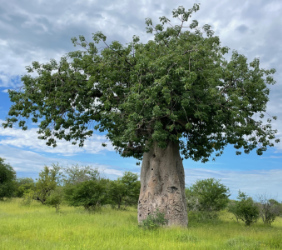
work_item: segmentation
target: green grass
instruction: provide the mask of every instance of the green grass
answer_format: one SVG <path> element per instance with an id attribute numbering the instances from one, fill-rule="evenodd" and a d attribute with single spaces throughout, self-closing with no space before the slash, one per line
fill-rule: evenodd
<path id="1" fill-rule="evenodd" d="M 8 201 L 0 202 L 0 250 L 27 249 L 129 249 L 227 249 L 282 249 L 282 218 L 278 218 L 271 227 L 264 226 L 261 221 L 247 228 L 243 223 L 237 223 L 230 213 L 225 212 L 221 212 L 219 220 L 206 222 L 197 222 L 195 219 L 191 218 L 188 229 L 176 228 L 163 228 L 153 231 L 144 230 L 137 225 L 137 210 L 132 208 L 127 211 L 120 211 L 109 208 L 104 208 L 98 212 L 89 214 L 81 208 L 76 208 L 63 206 L 60 213 L 56 213 L 54 208 L 44 206 L 34 201 L 30 207 L 22 206 L 19 199 L 15 199 Z"/>

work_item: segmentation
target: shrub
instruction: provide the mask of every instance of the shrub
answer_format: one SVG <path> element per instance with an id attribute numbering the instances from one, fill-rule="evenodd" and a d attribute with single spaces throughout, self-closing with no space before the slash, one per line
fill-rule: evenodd
<path id="1" fill-rule="evenodd" d="M 100 180 L 91 180 L 78 183 L 75 185 L 67 185 L 64 190 L 65 194 L 65 199 L 70 206 L 83 206 L 87 211 L 93 210 L 102 205 L 106 204 L 107 198 L 107 190 L 108 180 L 102 179 Z"/>
<path id="2" fill-rule="evenodd" d="M 237 218 L 243 221 L 244 221 L 246 226 L 250 226 L 252 223 L 256 222 L 259 217 L 259 210 L 258 205 L 254 202 L 252 198 L 247 196 L 245 193 L 239 191 L 238 199 L 239 201 L 234 202 L 234 204 L 229 211 L 233 213 L 236 217 Z"/>
<path id="3" fill-rule="evenodd" d="M 158 209 L 153 213 L 148 215 L 146 219 L 143 220 L 141 225 L 144 229 L 153 230 L 165 225 L 169 222 L 168 221 L 165 217 L 164 213 L 161 213 Z"/>
<path id="4" fill-rule="evenodd" d="M 23 195 L 22 197 L 23 197 L 21 204 L 26 206 L 30 206 L 35 197 L 35 195 L 34 190 L 30 189 L 28 190 L 26 190 Z"/>
<path id="5" fill-rule="evenodd" d="M 188 189 L 186 189 L 186 194 L 188 209 L 191 211 L 199 211 L 212 212 L 219 211 L 223 209 L 227 206 L 229 199 L 228 200 L 229 194 L 229 190 L 227 187 L 220 183 L 220 181 L 213 178 L 203 180 L 198 181 Z"/>
<path id="6" fill-rule="evenodd" d="M 52 190 L 46 200 L 46 205 L 48 205 L 54 207 L 56 210 L 56 212 L 59 212 L 60 206 L 61 202 L 62 204 L 63 198 L 63 192 L 61 187 L 57 187 L 55 190 Z"/>

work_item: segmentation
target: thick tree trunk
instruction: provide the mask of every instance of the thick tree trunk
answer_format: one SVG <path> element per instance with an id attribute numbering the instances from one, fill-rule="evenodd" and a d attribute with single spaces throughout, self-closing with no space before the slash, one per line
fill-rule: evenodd
<path id="1" fill-rule="evenodd" d="M 188 223 L 187 210 L 185 195 L 185 179 L 183 166 L 179 151 L 179 145 L 174 143 L 170 142 L 166 149 L 159 148 L 156 142 L 149 152 L 144 153 L 141 171 L 141 187 L 138 205 L 138 221 L 139 223 L 146 219 L 148 215 L 154 213 L 157 209 L 161 212 L 165 214 L 165 217 L 168 221 L 168 226 L 175 225 L 187 227 Z"/>

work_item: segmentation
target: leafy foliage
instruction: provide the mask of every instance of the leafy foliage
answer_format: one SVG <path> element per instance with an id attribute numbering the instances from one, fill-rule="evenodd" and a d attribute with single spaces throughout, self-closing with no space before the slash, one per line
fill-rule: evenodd
<path id="1" fill-rule="evenodd" d="M 0 200 L 1 200 L 5 197 L 12 197 L 14 193 L 15 187 L 16 172 L 14 170 L 10 165 L 4 162 L 4 159 L 0 158 Z"/>
<path id="2" fill-rule="evenodd" d="M 56 210 L 56 212 L 59 212 L 60 208 L 60 204 L 62 203 L 63 199 L 63 191 L 62 187 L 58 187 L 54 190 L 52 190 L 46 200 L 46 205 L 48 205 L 54 207 Z"/>
<path id="3" fill-rule="evenodd" d="M 110 182 L 109 185 L 109 189 L 108 193 L 109 197 L 113 204 L 117 204 L 118 205 L 118 209 L 120 209 L 122 204 L 127 205 L 136 205 L 139 197 L 140 187 L 140 181 L 138 181 L 138 175 L 130 172 L 125 172 L 123 176 L 122 177 Z"/>
<path id="4" fill-rule="evenodd" d="M 142 221 L 142 225 L 144 229 L 153 230 L 165 225 L 169 222 L 168 221 L 167 218 L 166 220 L 164 214 L 162 213 L 158 210 L 157 210 L 153 213 L 148 215 L 147 218 Z"/>
<path id="5" fill-rule="evenodd" d="M 60 184 L 62 175 L 61 168 L 57 165 L 53 164 L 52 167 L 49 167 L 45 166 L 43 170 L 39 173 L 39 177 L 36 183 L 35 190 L 35 198 L 41 202 L 43 204 L 45 204 L 48 197 L 51 193 L 51 192 L 55 190 L 59 184 Z"/>
<path id="6" fill-rule="evenodd" d="M 200 211 L 211 212 L 215 212 L 223 209 L 227 206 L 229 199 L 228 200 L 229 194 L 229 189 L 225 185 L 221 184 L 219 180 L 216 180 L 213 178 L 203 180 L 199 180 L 193 185 L 188 189 L 186 189 L 186 194 L 187 202 L 189 210 Z"/>
<path id="7" fill-rule="evenodd" d="M 127 192 L 126 187 L 123 182 L 119 179 L 117 180 L 111 181 L 109 184 L 109 191 L 108 189 L 109 199 L 110 199 L 113 206 L 116 205 L 117 205 L 117 208 L 120 209 L 122 204 L 123 204 L 125 196 L 126 197 Z"/>
<path id="8" fill-rule="evenodd" d="M 29 189 L 34 190 L 35 186 L 35 183 L 33 179 L 31 178 L 17 178 L 15 183 L 16 185 L 16 189 L 14 195 L 17 197 L 23 197 L 24 193 Z"/>
<path id="9" fill-rule="evenodd" d="M 173 25 L 167 17 L 160 17 L 160 23 L 155 25 L 150 18 L 146 18 L 147 32 L 153 34 L 152 39 L 145 43 L 140 42 L 139 36 L 134 36 L 126 46 L 117 41 L 108 43 L 105 35 L 101 32 L 93 33 L 93 42 L 87 42 L 84 36 L 72 39 L 75 46 L 80 46 L 82 50 L 71 52 L 59 61 L 52 60 L 48 63 L 33 62 L 27 69 L 28 73 L 38 74 L 22 76 L 23 88 L 9 91 L 10 98 L 13 103 L 3 127 L 12 127 L 16 122 L 23 130 L 27 129 L 26 119 L 30 117 L 33 122 L 39 122 L 39 138 L 47 141 L 47 145 L 56 146 L 56 139 L 64 139 L 82 147 L 85 139 L 93 134 L 93 129 L 105 133 L 121 156 L 131 156 L 141 159 L 144 151 L 148 150 L 154 141 L 164 148 L 169 141 L 177 142 L 184 157 L 205 162 L 215 151 L 219 157 L 227 144 L 233 144 L 239 154 L 256 149 L 260 156 L 270 146 L 274 146 L 273 141 L 276 131 L 271 128 L 271 118 L 265 123 L 263 118 L 268 100 L 269 90 L 267 85 L 276 83 L 273 78 L 274 69 L 267 70 L 260 68 L 260 63 L 257 57 L 250 64 L 245 56 L 233 50 L 231 60 L 224 59 L 230 48 L 221 46 L 219 37 L 215 36 L 210 25 L 206 24 L 200 29 L 196 20 L 191 20 L 191 15 L 199 10 L 199 4 L 194 4 L 193 8 L 186 10 L 181 6 L 173 11 L 173 18 L 180 19 L 180 25 Z M 260 118 L 254 119 L 254 114 L 261 114 Z"/>

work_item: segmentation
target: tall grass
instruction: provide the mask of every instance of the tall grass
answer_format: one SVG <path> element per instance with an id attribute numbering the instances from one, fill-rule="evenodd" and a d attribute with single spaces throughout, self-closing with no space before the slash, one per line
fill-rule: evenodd
<path id="1" fill-rule="evenodd" d="M 271 227 L 265 227 L 261 221 L 251 227 L 247 227 L 242 223 L 238 223 L 233 219 L 232 215 L 226 212 L 221 212 L 219 220 L 199 221 L 191 216 L 188 229 L 178 228 L 162 228 L 152 231 L 145 230 L 137 226 L 137 210 L 132 208 L 126 211 L 114 210 L 108 207 L 103 208 L 99 211 L 94 213 L 88 213 L 81 208 L 77 208 L 62 206 L 60 213 L 56 213 L 54 208 L 44 206 L 34 201 L 30 206 L 23 206 L 20 199 L 15 199 L 8 201 L 0 202 L 0 249 L 6 250 L 17 249 L 129 249 L 222 249 L 282 249 L 282 218 L 278 218 Z"/>

